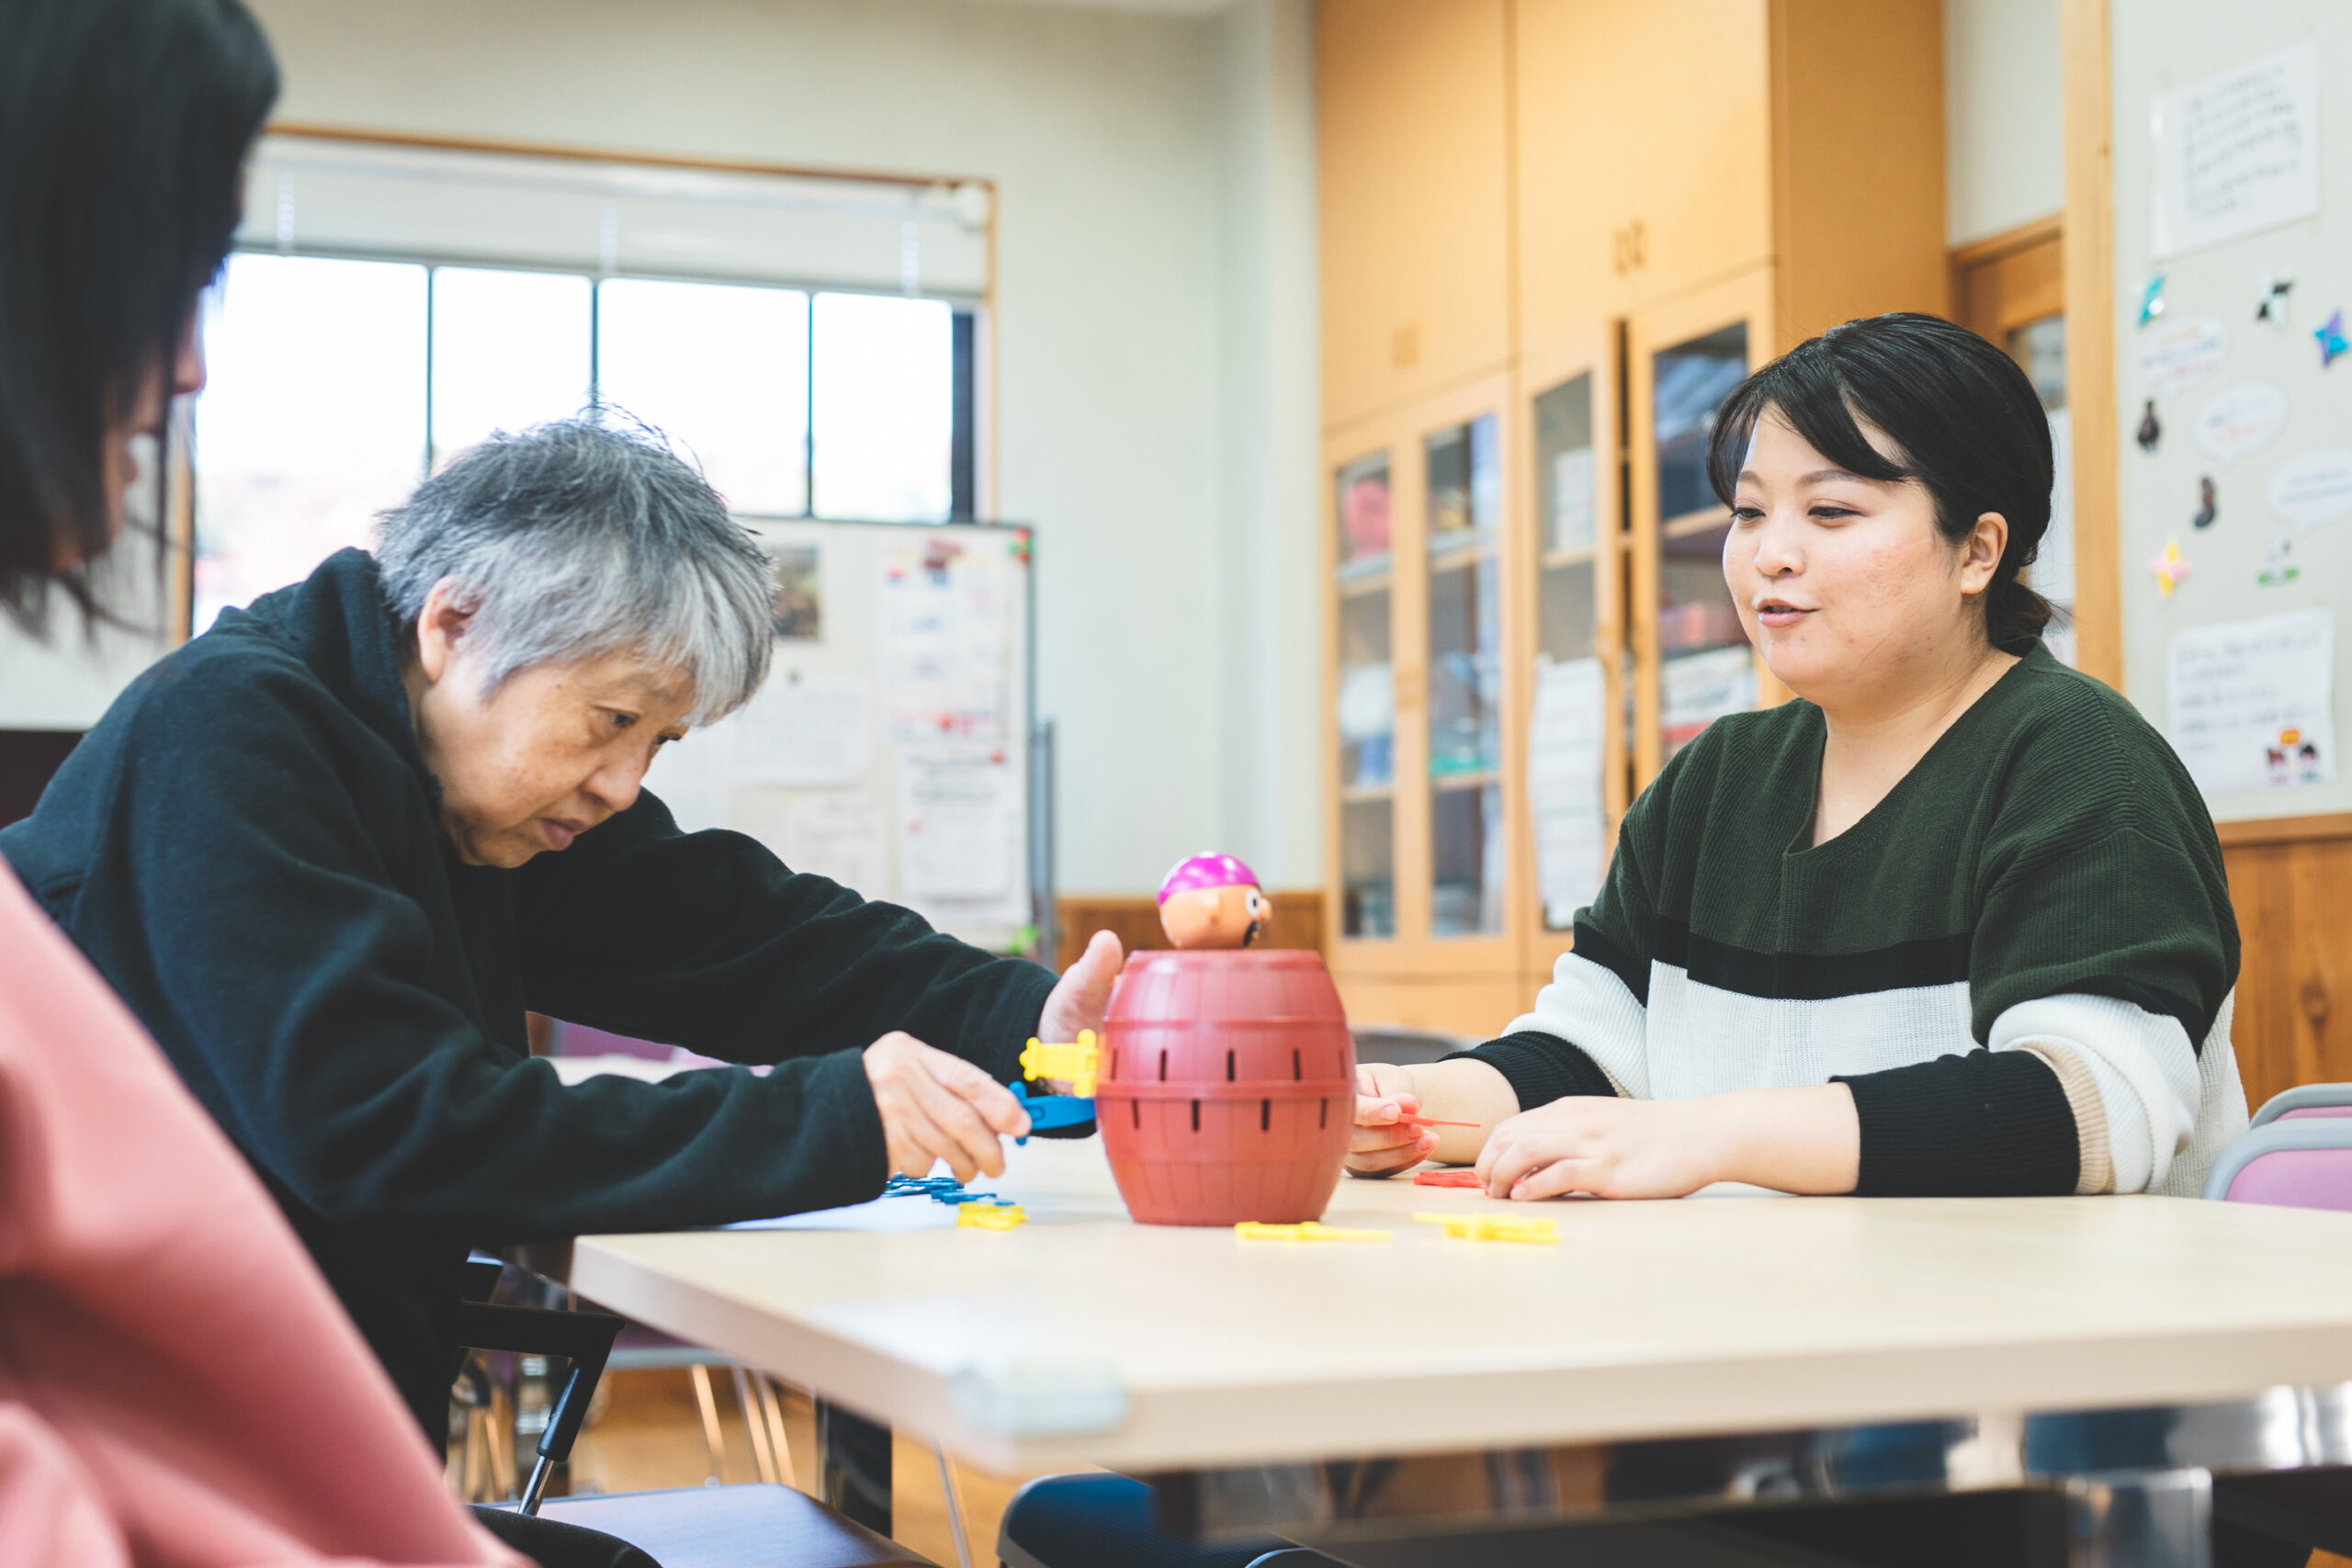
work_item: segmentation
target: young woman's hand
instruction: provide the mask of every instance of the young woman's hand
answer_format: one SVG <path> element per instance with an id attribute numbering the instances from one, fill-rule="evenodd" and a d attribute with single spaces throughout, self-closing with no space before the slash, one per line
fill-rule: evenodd
<path id="1" fill-rule="evenodd" d="M 1581 1192 L 1611 1199 L 1681 1197 L 1720 1179 L 1719 1165 L 1724 1151 L 1703 1100 L 1666 1101 L 1570 1096 L 1504 1121 L 1488 1138 L 1476 1167 L 1490 1196 L 1533 1200 Z"/>
<path id="2" fill-rule="evenodd" d="M 1532 1200 L 1580 1192 L 1612 1199 L 1681 1197 L 1718 1180 L 1744 1181 L 1794 1193 L 1834 1194 L 1852 1191 L 1859 1171 L 1859 1123 L 1851 1093 L 1844 1084 L 1743 1090 L 1694 1100 L 1661 1101 L 1598 1097 L 1565 1098 L 1510 1118 L 1492 1130 L 1476 1166 L 1490 1195 Z"/>
<path id="3" fill-rule="evenodd" d="M 1421 1162 L 1435 1150 L 1439 1139 L 1434 1130 L 1397 1124 L 1400 1115 L 1418 1112 L 1420 1099 L 1411 1068 L 1383 1064 L 1360 1064 L 1357 1068 L 1356 1114 L 1346 1163 L 1351 1173 L 1369 1177 L 1385 1177 Z"/>
<path id="4" fill-rule="evenodd" d="M 979 1175 L 1001 1176 L 1004 1168 L 1001 1137 L 1025 1135 L 1030 1119 L 1014 1096 L 974 1064 L 930 1046 L 901 1032 L 891 1032 L 864 1050 L 863 1062 L 883 1125 L 890 1170 L 911 1177 L 927 1176 L 936 1160 L 944 1159 L 960 1183 Z"/>

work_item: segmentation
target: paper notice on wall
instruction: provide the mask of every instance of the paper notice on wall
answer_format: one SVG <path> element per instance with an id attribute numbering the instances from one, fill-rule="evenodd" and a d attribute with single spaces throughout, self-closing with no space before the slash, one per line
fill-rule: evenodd
<path id="1" fill-rule="evenodd" d="M 946 909 L 976 918 L 1026 919 L 1019 896 L 1024 817 L 1018 772 L 1005 752 L 955 747 L 908 750 L 899 758 L 899 866 L 900 890 L 907 902 L 928 913 Z"/>
<path id="2" fill-rule="evenodd" d="M 1535 840 L 1539 893 L 1552 928 L 1566 928 L 1577 908 L 1590 902 L 1600 886 L 1607 858 L 1605 803 L 1602 790 L 1606 699 L 1602 667 L 1595 658 L 1556 662 L 1545 658 L 1538 661 L 1529 756 L 1529 793 Z"/>
<path id="3" fill-rule="evenodd" d="M 2169 738 L 2196 783 L 2209 795 L 2280 789 L 2327 783 L 2334 777 L 2333 610 L 2314 609 L 2183 630 L 2170 639 L 2168 664 Z"/>
<path id="4" fill-rule="evenodd" d="M 871 684 L 861 678 L 784 675 L 772 679 L 751 702 L 723 723 L 731 744 L 729 772 L 736 782 L 806 786 L 857 784 L 868 779 L 874 752 Z"/>
<path id="5" fill-rule="evenodd" d="M 963 741 L 989 747 L 1002 740 L 1008 694 L 1008 654 L 1012 633 L 1007 573 L 1012 563 L 1002 555 L 935 539 L 890 547 L 884 557 L 881 616 L 887 724 L 891 739 L 902 741 Z"/>
<path id="6" fill-rule="evenodd" d="M 887 896 L 886 814 L 875 792 L 864 789 L 797 791 L 786 803 L 781 843 L 775 846 L 781 858 L 793 870 L 824 876 L 871 897 Z"/>
<path id="7" fill-rule="evenodd" d="M 2155 172 L 2153 250 L 2158 259 L 2192 251 L 2316 214 L 2319 204 L 2316 45 L 2305 42 L 2158 96 L 2154 115 Z"/>

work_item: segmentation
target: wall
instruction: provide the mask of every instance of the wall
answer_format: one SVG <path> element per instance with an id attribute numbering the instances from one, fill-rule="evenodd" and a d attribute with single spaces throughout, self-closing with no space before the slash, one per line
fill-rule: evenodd
<path id="1" fill-rule="evenodd" d="M 163 651 L 170 618 L 154 551 L 156 525 L 153 487 L 140 482 L 125 497 L 129 524 L 121 542 L 98 564 L 91 583 L 108 619 L 88 623 L 62 592 L 51 593 L 45 625 L 38 637 L 0 613 L 0 729 L 80 731 L 92 726 L 126 684 Z M 153 461 L 153 443 L 136 444 L 142 465 Z"/>
<path id="2" fill-rule="evenodd" d="M 1218 21 L 1221 118 L 1220 169 L 1225 196 L 1221 252 L 1221 426 L 1224 535 L 1222 613 L 1230 627 L 1217 675 L 1223 756 L 1220 841 L 1275 887 L 1312 887 L 1321 879 L 1319 587 L 1319 367 L 1311 0 L 1238 0 Z"/>
<path id="3" fill-rule="evenodd" d="M 2064 202 L 2058 0 L 1944 0 L 1948 241 L 1956 245 L 2056 213 Z"/>
<path id="4" fill-rule="evenodd" d="M 1254 858 L 1271 882 L 1298 886 L 1320 875 L 1315 773 L 1313 203 L 1306 0 L 1248 0 L 1210 16 L 936 0 L 252 0 L 285 65 L 287 120 L 841 167 L 991 176 L 1001 199 L 994 446 L 998 514 L 1039 529 L 1040 710 L 1058 723 L 1059 883 L 1078 892 L 1148 890 L 1173 859 L 1216 844 Z M 99 663 L 71 650 L 37 668 L 1 646 L 0 723 L 86 724 L 141 659 Z"/>

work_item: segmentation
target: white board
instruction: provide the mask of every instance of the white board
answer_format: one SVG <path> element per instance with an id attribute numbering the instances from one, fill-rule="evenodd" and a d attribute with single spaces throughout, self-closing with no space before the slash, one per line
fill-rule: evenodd
<path id="1" fill-rule="evenodd" d="M 2352 615 L 2352 355 L 2324 367 L 2315 331 L 2338 309 L 2352 316 L 2352 9 L 2340 0 L 2138 0 L 2110 8 L 2120 537 L 2125 692 L 2188 760 L 2217 820 L 2352 811 L 2352 770 L 2303 766 L 2300 739 L 2278 769 L 2268 758 L 2283 730 L 2336 735 L 2352 674 L 2352 638 L 2331 637 L 2325 672 L 2272 645 L 2308 611 Z M 2291 279 L 2283 327 L 2256 316 L 2270 279 Z M 2190 570 L 2166 597 L 2149 569 L 2171 545 Z M 2162 274 L 2164 311 L 2143 327 L 2138 314 L 2145 286 Z M 2324 692 L 2328 712 L 2290 721 L 2280 705 Z M 2164 434 L 2152 453 L 2133 440 L 2151 400 Z M 2258 748 L 2256 698 L 2275 722 Z M 2207 479 L 2214 486 L 2212 520 L 2199 527 Z"/>
<path id="2" fill-rule="evenodd" d="M 830 876 L 866 897 L 911 907 L 942 929 L 981 945 L 1005 950 L 1035 917 L 1030 733 L 1030 532 L 1018 527 L 774 521 L 751 522 L 780 565 L 779 632 L 770 682 L 745 709 L 664 750 L 646 782 L 687 829 L 728 828 L 757 837 L 793 868 Z"/>

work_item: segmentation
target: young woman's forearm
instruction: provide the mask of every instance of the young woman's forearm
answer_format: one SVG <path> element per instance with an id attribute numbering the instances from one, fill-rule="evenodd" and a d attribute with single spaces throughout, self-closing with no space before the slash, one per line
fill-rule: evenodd
<path id="1" fill-rule="evenodd" d="M 1467 1057 L 1409 1067 L 1420 1114 L 1442 1120 L 1476 1122 L 1476 1127 L 1439 1127 L 1431 1129 L 1440 1138 L 1431 1158 L 1447 1163 L 1468 1164 L 1476 1160 L 1489 1132 L 1521 1109 L 1509 1082 L 1498 1069 L 1482 1061 Z"/>
<path id="2" fill-rule="evenodd" d="M 1724 1093 L 1691 1103 L 1708 1120 L 1710 1135 L 1721 1150 L 1716 1179 L 1745 1182 L 1793 1193 L 1826 1196 L 1851 1192 L 1859 1179 L 1860 1128 L 1852 1094 L 1842 1083 L 1815 1087 L 1770 1089 Z"/>

